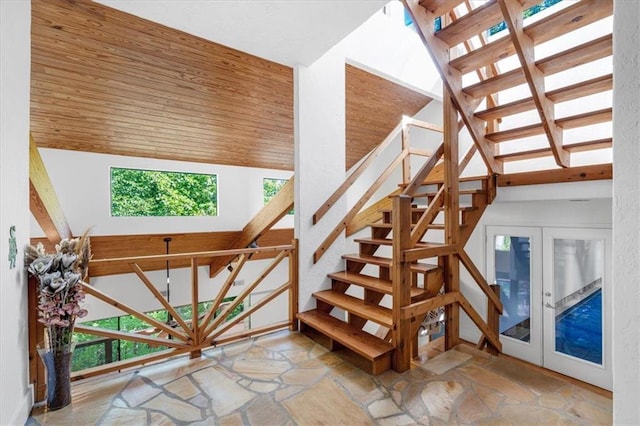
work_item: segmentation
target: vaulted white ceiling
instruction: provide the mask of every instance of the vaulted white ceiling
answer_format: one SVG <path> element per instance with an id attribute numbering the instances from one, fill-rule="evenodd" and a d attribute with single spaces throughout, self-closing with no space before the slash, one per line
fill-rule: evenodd
<path id="1" fill-rule="evenodd" d="M 345 0 L 341 1 L 323 0 L 156 0 L 96 0 L 100 3 L 135 15 L 257 56 L 290 66 L 298 64 L 308 65 L 312 63 L 386 4 L 389 0 Z"/>

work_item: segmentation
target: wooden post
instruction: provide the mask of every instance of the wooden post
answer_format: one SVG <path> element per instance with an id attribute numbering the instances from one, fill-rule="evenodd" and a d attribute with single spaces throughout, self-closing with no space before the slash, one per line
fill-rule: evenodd
<path id="1" fill-rule="evenodd" d="M 459 184 L 458 143 L 458 114 L 449 92 L 445 88 L 444 99 L 444 183 L 445 187 L 444 198 L 445 230 L 445 240 L 447 244 L 458 244 L 460 231 L 459 222 Z M 445 306 L 446 325 L 445 336 L 445 350 L 449 350 L 459 344 L 459 305 L 456 303 Z M 459 291 L 459 258 L 454 254 L 449 256 L 445 273 L 445 292 Z"/>
<path id="2" fill-rule="evenodd" d="M 198 265 L 198 258 L 191 258 L 191 273 L 192 295 L 192 321 L 191 321 L 194 338 L 193 339 L 193 346 L 195 347 L 199 345 L 201 339 L 199 327 L 199 314 L 198 310 L 199 300 Z M 201 357 L 201 348 L 190 352 L 191 359 Z"/>
<path id="3" fill-rule="evenodd" d="M 289 317 L 290 325 L 289 329 L 292 331 L 298 331 L 298 321 L 297 317 L 299 306 L 298 307 L 299 299 L 298 301 L 299 296 L 298 265 L 298 240 L 293 238 L 292 243 L 294 247 L 289 254 L 289 278 L 291 285 L 289 292 Z"/>
<path id="4" fill-rule="evenodd" d="M 410 369 L 411 355 L 411 329 L 409 319 L 401 319 L 401 308 L 410 304 L 411 275 L 410 264 L 404 261 L 404 251 L 411 248 L 411 197 L 402 195 L 393 197 L 393 213 L 392 217 L 393 241 L 392 276 L 393 308 L 393 318 L 392 339 L 395 349 L 393 360 L 393 369 L 399 373 Z"/>
<path id="5" fill-rule="evenodd" d="M 410 155 L 408 155 L 403 159 L 402 168 L 402 183 L 407 184 L 411 181 L 410 162 Z M 409 132 L 409 125 L 404 123 L 403 124 L 401 136 L 402 148 L 403 151 L 407 151 L 410 145 Z"/>

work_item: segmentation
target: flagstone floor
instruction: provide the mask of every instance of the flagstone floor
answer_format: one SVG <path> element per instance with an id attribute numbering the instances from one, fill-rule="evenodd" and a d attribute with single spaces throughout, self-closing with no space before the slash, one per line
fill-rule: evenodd
<path id="1" fill-rule="evenodd" d="M 338 354 L 330 352 L 301 334 L 284 331 L 248 341 L 206 351 L 200 359 L 179 358 L 133 371 L 94 378 L 73 383 L 73 404 L 58 411 L 34 413 L 26 425 L 106 425 L 121 424 L 144 425 L 360 425 L 458 424 L 539 425 L 563 424 L 590 425 L 612 423 L 612 401 L 608 397 L 572 383 L 558 375 L 548 374 L 509 359 L 495 357 L 461 346 L 444 354 L 432 345 L 422 351 L 412 370 L 400 374 L 390 371 L 378 376 L 371 376 L 356 368 Z"/>

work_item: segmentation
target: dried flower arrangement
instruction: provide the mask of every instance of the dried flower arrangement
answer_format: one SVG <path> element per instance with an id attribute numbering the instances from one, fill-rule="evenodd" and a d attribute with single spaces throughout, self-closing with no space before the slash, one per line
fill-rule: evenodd
<path id="1" fill-rule="evenodd" d="M 38 321 L 46 325 L 46 349 L 54 353 L 62 353 L 71 351 L 73 329 L 77 318 L 81 318 L 87 315 L 87 310 L 79 306 L 85 297 L 80 281 L 86 277 L 91 256 L 90 241 L 86 232 L 81 238 L 63 239 L 56 247 L 56 252 L 52 254 L 47 254 L 41 242 L 36 247 L 29 245 L 25 248 L 25 264 L 28 268 L 29 273 L 38 278 Z"/>

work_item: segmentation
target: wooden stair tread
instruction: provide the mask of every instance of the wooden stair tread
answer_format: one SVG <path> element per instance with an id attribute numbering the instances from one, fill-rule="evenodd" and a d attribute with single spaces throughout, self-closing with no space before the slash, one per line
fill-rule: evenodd
<path id="1" fill-rule="evenodd" d="M 459 195 L 468 195 L 485 193 L 487 192 L 483 189 L 463 189 L 459 190 Z M 434 192 L 425 192 L 423 193 L 416 194 L 415 193 L 414 198 L 425 197 L 431 197 L 436 195 L 436 193 Z"/>
<path id="2" fill-rule="evenodd" d="M 394 350 L 392 344 L 353 326 L 330 315 L 317 310 L 312 310 L 306 312 L 298 313 L 297 318 L 301 321 L 364 357 L 372 361 L 385 356 Z"/>
<path id="3" fill-rule="evenodd" d="M 341 271 L 328 274 L 329 278 L 342 282 L 353 284 L 385 294 L 392 295 L 392 282 L 378 278 L 369 276 L 347 271 Z M 412 298 L 419 298 L 423 296 L 425 292 L 425 289 L 418 287 L 411 287 L 410 292 Z M 424 264 L 415 264 L 418 265 L 424 265 L 424 268 L 420 268 L 414 272 L 427 272 L 435 268 L 436 270 L 439 266 Z"/>
<path id="4" fill-rule="evenodd" d="M 392 268 L 391 267 L 392 260 L 389 258 L 378 256 L 368 255 L 355 253 L 356 254 L 346 254 L 341 257 L 346 260 L 363 263 Z M 423 263 L 417 262 L 419 263 L 411 263 L 411 271 L 418 273 L 426 273 L 441 268 L 437 265 Z"/>
<path id="5" fill-rule="evenodd" d="M 324 290 L 313 294 L 315 298 L 335 307 L 337 307 L 361 317 L 387 327 L 391 328 L 393 324 L 392 317 L 392 310 L 379 305 L 367 304 L 361 299 L 342 293 L 337 292 L 330 290 Z"/>

